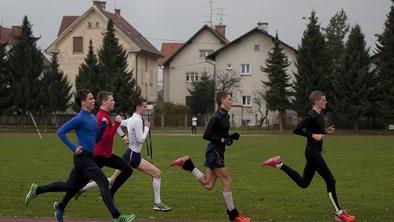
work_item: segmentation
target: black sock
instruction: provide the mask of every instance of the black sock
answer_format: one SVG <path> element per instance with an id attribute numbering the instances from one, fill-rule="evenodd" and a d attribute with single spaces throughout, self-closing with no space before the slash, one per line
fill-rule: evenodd
<path id="1" fill-rule="evenodd" d="M 192 159 L 189 159 L 184 162 L 186 163 L 184 163 L 182 168 L 187 171 L 190 171 L 191 172 L 195 167 L 192 161 L 190 160 Z"/>

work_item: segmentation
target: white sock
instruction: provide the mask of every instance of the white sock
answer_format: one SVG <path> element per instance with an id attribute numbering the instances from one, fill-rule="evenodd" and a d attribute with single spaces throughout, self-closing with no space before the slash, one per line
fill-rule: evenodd
<path id="1" fill-rule="evenodd" d="M 223 192 L 224 199 L 228 210 L 231 211 L 235 208 L 234 205 L 233 201 L 232 192 Z"/>
<path id="2" fill-rule="evenodd" d="M 339 216 L 344 212 L 341 210 L 338 211 L 334 213 L 338 216 Z"/>
<path id="3" fill-rule="evenodd" d="M 161 203 L 160 191 L 161 183 L 161 178 L 156 178 L 154 177 L 152 181 L 152 187 L 153 187 L 155 203 Z"/>
<path id="4" fill-rule="evenodd" d="M 283 162 L 282 162 L 275 167 L 280 169 L 283 165 Z"/>
<path id="5" fill-rule="evenodd" d="M 192 173 L 197 180 L 198 180 L 205 175 L 198 169 L 196 168 L 195 167 L 192 171 Z"/>
<path id="6" fill-rule="evenodd" d="M 97 183 L 93 181 L 91 182 L 90 182 L 81 189 L 81 190 L 85 192 L 93 188 L 97 187 Z"/>

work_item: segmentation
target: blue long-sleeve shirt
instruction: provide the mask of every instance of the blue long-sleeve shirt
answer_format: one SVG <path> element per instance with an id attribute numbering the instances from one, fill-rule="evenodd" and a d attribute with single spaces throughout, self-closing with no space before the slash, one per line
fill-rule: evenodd
<path id="1" fill-rule="evenodd" d="M 105 129 L 106 124 L 102 124 L 101 130 L 98 129 L 98 125 L 96 117 L 91 113 L 82 109 L 77 115 L 67 122 L 57 131 L 57 135 L 66 146 L 74 153 L 78 146 L 82 146 L 82 150 L 85 152 L 93 153 L 94 148 L 95 144 L 101 137 Z M 77 137 L 77 143 L 75 146 L 66 135 L 70 130 L 75 130 Z"/>

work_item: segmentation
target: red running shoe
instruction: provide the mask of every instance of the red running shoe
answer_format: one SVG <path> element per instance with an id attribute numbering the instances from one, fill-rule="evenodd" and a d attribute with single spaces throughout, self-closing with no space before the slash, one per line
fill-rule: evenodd
<path id="1" fill-rule="evenodd" d="M 269 159 L 262 163 L 262 166 L 270 166 L 274 168 L 278 167 L 276 166 L 282 163 L 281 157 L 280 156 L 276 156 L 274 157 L 273 157 Z"/>
<path id="2" fill-rule="evenodd" d="M 176 160 L 175 160 L 171 163 L 171 167 L 177 167 L 182 168 L 184 164 L 187 160 L 191 159 L 190 156 L 186 155 L 182 157 Z"/>
<path id="3" fill-rule="evenodd" d="M 343 210 L 342 214 L 338 216 L 336 214 L 335 216 L 335 220 L 339 222 L 351 222 L 355 221 L 355 216 L 351 215 L 348 214 L 346 210 Z"/>

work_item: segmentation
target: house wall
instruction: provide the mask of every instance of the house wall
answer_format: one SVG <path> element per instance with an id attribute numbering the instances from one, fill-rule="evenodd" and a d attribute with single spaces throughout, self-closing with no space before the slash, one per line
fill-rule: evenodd
<path id="1" fill-rule="evenodd" d="M 73 28 L 58 42 L 54 46 L 47 51 L 52 52 L 57 52 L 59 61 L 59 67 L 65 74 L 69 80 L 73 85 L 73 91 L 75 88 L 75 78 L 78 73 L 78 69 L 81 64 L 84 63 L 84 59 L 88 53 L 89 41 L 92 40 L 96 56 L 98 49 L 102 46 L 103 35 L 106 31 L 107 25 L 107 19 L 94 10 L 91 10 L 82 21 L 81 21 Z M 133 70 L 133 74 L 134 78 L 137 78 L 137 85 L 141 88 L 142 96 L 147 98 L 150 101 L 155 101 L 157 97 L 156 93 L 157 89 L 157 69 L 156 65 L 157 57 L 146 55 L 141 55 L 139 48 L 124 35 L 115 29 L 115 35 L 119 40 L 120 45 L 128 52 L 127 62 L 129 71 Z M 73 52 L 73 37 L 77 36 L 83 36 L 83 52 L 79 53 Z M 136 66 L 137 57 L 143 56 L 144 60 L 138 60 L 138 72 Z M 90 21 L 94 28 L 88 28 L 88 24 Z M 145 56 L 147 59 L 147 68 L 145 68 Z M 100 27 L 96 28 L 96 23 L 97 21 Z M 153 77 L 149 74 L 152 72 L 154 73 Z"/>
<path id="2" fill-rule="evenodd" d="M 212 64 L 205 62 L 205 58 L 200 58 L 200 49 L 211 49 L 215 51 L 223 46 L 223 45 L 217 37 L 208 30 L 203 30 L 198 36 L 194 38 L 192 42 L 180 51 L 173 59 L 164 69 L 163 74 L 163 81 L 164 97 L 165 101 L 183 105 L 187 104 L 186 103 L 186 97 L 191 94 L 187 91 L 192 87 L 191 83 L 186 82 L 186 72 L 198 72 L 200 77 L 203 72 L 207 72 L 210 75 L 212 75 L 214 69 Z"/>
<path id="3" fill-rule="evenodd" d="M 240 88 L 233 91 L 233 103 L 235 106 L 230 113 L 235 115 L 233 119 L 236 127 L 242 125 L 242 121 L 249 121 L 247 125 L 252 126 L 256 125 L 256 113 L 260 117 L 257 111 L 258 109 L 257 105 L 253 102 L 255 91 L 262 90 L 263 86 L 262 81 L 267 81 L 268 79 L 267 74 L 262 71 L 260 67 L 261 65 L 265 66 L 265 61 L 268 57 L 268 52 L 272 51 L 273 43 L 271 38 L 258 32 L 254 32 L 246 36 L 236 43 L 228 47 L 219 53 L 216 57 L 217 72 L 226 72 L 228 63 L 232 65 L 232 71 L 236 73 L 240 77 L 241 81 Z M 294 81 L 293 72 L 297 71 L 294 61 L 296 61 L 296 55 L 294 51 L 283 45 L 281 45 L 284 53 L 288 56 L 291 63 L 287 70 L 291 77 L 291 81 Z M 241 69 L 241 64 L 251 64 L 251 75 L 240 75 Z M 251 96 L 251 106 L 242 106 L 242 100 L 242 96 Z M 277 112 L 270 112 L 269 119 L 271 125 L 277 123 Z M 260 51 L 255 51 L 255 45 L 260 45 Z M 240 108 L 236 105 L 241 105 Z"/>

